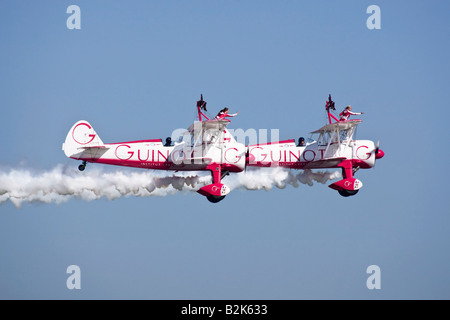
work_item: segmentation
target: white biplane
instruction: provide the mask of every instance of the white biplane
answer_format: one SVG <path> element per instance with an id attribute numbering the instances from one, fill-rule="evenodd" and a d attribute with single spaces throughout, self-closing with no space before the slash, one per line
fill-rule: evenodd
<path id="1" fill-rule="evenodd" d="M 303 145 L 296 145 L 294 139 L 246 146 L 237 142 L 233 136 L 226 128 L 230 121 L 223 119 L 210 119 L 205 115 L 206 103 L 202 97 L 197 103 L 198 119 L 173 145 L 168 137 L 164 145 L 161 139 L 144 140 L 114 143 L 104 143 L 87 121 L 82 120 L 75 123 L 69 132 L 63 145 L 63 150 L 67 157 L 82 161 L 79 171 L 85 170 L 87 162 L 160 170 L 191 171 L 211 171 L 213 183 L 200 188 L 198 192 L 214 203 L 221 201 L 231 190 L 221 180 L 231 172 L 243 172 L 247 166 L 264 167 L 282 167 L 298 169 L 342 168 L 343 179 L 329 186 L 345 197 L 355 195 L 363 185 L 360 180 L 354 178 L 354 173 L 361 168 L 366 169 L 374 166 L 375 160 L 384 157 L 384 152 L 370 140 L 353 140 L 354 131 L 361 120 L 339 121 L 329 111 L 335 108 L 330 96 L 326 106 L 330 123 L 311 133 L 319 135 L 317 139 Z M 332 122 L 331 118 L 335 118 L 336 122 Z"/>

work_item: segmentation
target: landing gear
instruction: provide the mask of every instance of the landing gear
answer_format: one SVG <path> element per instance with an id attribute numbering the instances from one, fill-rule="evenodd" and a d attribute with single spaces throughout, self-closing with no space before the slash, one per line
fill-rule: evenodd
<path id="1" fill-rule="evenodd" d="M 338 191 L 341 196 L 346 197 L 353 196 L 357 194 L 359 190 L 348 190 L 342 189 L 344 190 L 338 190 Z"/>
<path id="2" fill-rule="evenodd" d="M 356 195 L 361 187 L 363 186 L 362 182 L 354 177 L 354 175 L 360 168 L 360 166 L 353 168 L 353 164 L 351 160 L 345 160 L 337 166 L 342 168 L 342 173 L 343 179 L 332 184 L 329 187 L 338 191 L 340 195 L 344 197 L 348 197 Z"/>
<path id="3" fill-rule="evenodd" d="M 208 201 L 210 201 L 212 203 L 217 203 L 224 199 L 226 197 L 224 196 L 220 196 L 208 195 L 207 197 Z"/>
<path id="4" fill-rule="evenodd" d="M 227 194 L 231 191 L 227 186 L 221 183 L 221 179 L 230 173 L 226 170 L 222 171 L 221 164 L 215 163 L 207 165 L 206 169 L 210 170 L 212 174 L 213 183 L 200 188 L 197 192 L 206 197 L 209 202 L 213 203 L 217 203 L 223 200 Z"/>
<path id="5" fill-rule="evenodd" d="M 86 167 L 87 162 L 85 161 L 84 160 L 82 164 L 78 166 L 78 168 L 80 171 L 84 171 Z"/>

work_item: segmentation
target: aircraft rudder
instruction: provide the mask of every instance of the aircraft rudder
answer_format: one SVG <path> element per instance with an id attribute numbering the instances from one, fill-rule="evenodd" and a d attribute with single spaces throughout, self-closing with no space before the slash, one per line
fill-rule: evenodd
<path id="1" fill-rule="evenodd" d="M 99 146 L 103 146 L 103 143 L 89 122 L 84 120 L 80 120 L 74 124 L 67 134 L 65 142 L 63 144 L 63 150 L 67 157 L 74 158 L 78 158 L 77 155 L 81 154 L 85 149 L 86 147 Z"/>

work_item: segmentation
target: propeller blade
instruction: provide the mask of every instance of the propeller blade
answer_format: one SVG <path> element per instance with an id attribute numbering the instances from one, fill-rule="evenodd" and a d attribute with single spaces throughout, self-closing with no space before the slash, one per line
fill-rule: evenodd
<path id="1" fill-rule="evenodd" d="M 380 148 L 380 142 L 378 141 L 376 146 L 374 150 L 373 149 L 371 153 L 374 153 L 375 157 L 377 160 L 383 158 L 384 156 L 384 150 L 383 152 Z"/>
<path id="2" fill-rule="evenodd" d="M 379 150 L 380 150 L 379 148 L 380 144 L 379 141 L 378 141 L 375 147 L 371 152 L 372 153 L 376 154 L 374 155 L 378 154 Z"/>

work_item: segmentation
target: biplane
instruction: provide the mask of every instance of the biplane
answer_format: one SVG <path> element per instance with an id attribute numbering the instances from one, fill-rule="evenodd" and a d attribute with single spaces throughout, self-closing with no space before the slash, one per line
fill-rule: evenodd
<path id="1" fill-rule="evenodd" d="M 356 170 L 372 168 L 376 160 L 384 157 L 384 152 L 374 142 L 367 140 L 353 140 L 354 133 L 361 120 L 340 121 L 329 111 L 335 107 L 330 95 L 326 105 L 329 123 L 318 130 L 311 132 L 318 137 L 310 140 L 303 145 L 296 145 L 294 139 L 246 146 L 237 141 L 227 128 L 230 122 L 226 119 L 212 119 L 206 115 L 206 104 L 202 95 L 197 104 L 198 119 L 172 143 L 172 137 L 167 138 L 164 145 L 161 139 L 142 140 L 104 144 L 89 122 L 82 120 L 75 123 L 68 133 L 62 148 L 67 157 L 80 161 L 79 170 L 84 171 L 88 163 L 96 163 L 159 170 L 190 171 L 210 171 L 213 183 L 202 187 L 197 192 L 215 204 L 223 199 L 232 190 L 221 182 L 227 174 L 245 171 L 248 166 L 259 167 L 283 167 L 293 169 L 308 169 L 341 168 L 343 179 L 330 185 L 331 188 L 337 190 L 343 197 L 354 196 L 362 186 L 362 182 L 354 177 Z"/>

